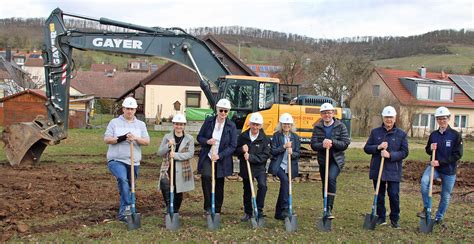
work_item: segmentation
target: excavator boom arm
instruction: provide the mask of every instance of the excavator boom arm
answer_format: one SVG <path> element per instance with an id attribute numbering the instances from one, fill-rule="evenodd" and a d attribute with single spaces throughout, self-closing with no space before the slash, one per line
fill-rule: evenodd
<path id="1" fill-rule="evenodd" d="M 189 34 L 179 28 L 166 29 L 157 27 L 147 27 L 104 18 L 97 19 L 64 12 L 57 7 L 51 14 L 45 22 L 43 55 L 45 72 L 46 92 L 47 100 L 45 105 L 48 113 L 48 119 L 38 118 L 30 123 L 21 123 L 4 130 L 2 138 L 5 144 L 5 149 L 7 157 L 12 165 L 20 164 L 20 162 L 29 161 L 37 163 L 46 145 L 56 144 L 67 137 L 69 106 L 69 92 L 70 82 L 74 65 L 72 54 L 73 49 L 92 50 L 143 56 L 156 56 L 179 64 L 196 72 L 200 79 L 200 86 L 212 107 L 215 108 L 215 100 L 210 86 L 219 87 L 219 77 L 231 74 L 228 69 L 208 46 L 201 40 Z M 68 16 L 95 21 L 103 24 L 126 28 L 132 32 L 113 32 L 83 31 L 67 28 L 64 21 L 63 16 Z M 29 131 L 28 136 L 18 137 L 23 131 Z"/>

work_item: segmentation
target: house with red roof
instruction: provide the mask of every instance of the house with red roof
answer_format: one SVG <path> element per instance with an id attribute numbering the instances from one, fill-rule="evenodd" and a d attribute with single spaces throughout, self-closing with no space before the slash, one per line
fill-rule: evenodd
<path id="1" fill-rule="evenodd" d="M 397 126 L 405 130 L 410 136 L 423 137 L 429 135 L 437 126 L 434 114 L 437 107 L 444 106 L 450 110 L 451 116 L 449 124 L 453 128 L 463 133 L 463 135 L 474 135 L 474 101 L 473 97 L 458 80 L 463 77 L 467 80 L 474 80 L 472 76 L 449 75 L 444 73 L 427 72 L 426 68 L 422 67 L 417 71 L 411 71 L 380 68 L 375 68 L 370 78 L 359 89 L 351 101 L 351 109 L 353 113 L 352 127 L 355 134 L 367 136 L 372 128 L 381 125 L 382 119 L 380 114 L 384 106 L 390 105 L 395 107 L 397 111 Z"/>
<path id="2" fill-rule="evenodd" d="M 36 84 L 39 89 L 43 88 L 45 84 L 44 64 L 44 60 L 41 58 L 27 58 L 23 66 L 23 70 L 30 74 L 31 81 Z"/>

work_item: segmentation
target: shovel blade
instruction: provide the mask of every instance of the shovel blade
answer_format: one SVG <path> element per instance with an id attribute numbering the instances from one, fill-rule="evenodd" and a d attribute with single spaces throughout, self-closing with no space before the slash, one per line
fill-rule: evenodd
<path id="1" fill-rule="evenodd" d="M 251 221 L 252 228 L 257 229 L 255 228 L 260 228 L 264 227 L 265 223 L 265 222 L 264 218 L 258 218 L 252 217 L 250 223 Z"/>
<path id="2" fill-rule="evenodd" d="M 218 213 L 216 213 L 213 217 L 212 214 L 208 214 L 207 217 L 207 221 L 208 229 L 211 230 L 216 230 L 220 228 L 220 214 Z"/>
<path id="3" fill-rule="evenodd" d="M 290 233 L 295 232 L 296 232 L 297 228 L 297 219 L 296 215 L 291 215 L 293 216 L 286 217 L 284 221 L 285 221 L 285 227 L 286 231 Z"/>
<path id="4" fill-rule="evenodd" d="M 327 216 L 325 216 L 320 219 L 317 226 L 320 231 L 327 232 L 331 231 L 331 225 L 332 219 L 327 218 Z"/>
<path id="5" fill-rule="evenodd" d="M 133 213 L 135 214 L 128 215 L 127 218 L 127 227 L 130 232 L 130 230 L 134 230 L 136 229 L 141 228 L 141 214 L 139 213 Z"/>
<path id="6" fill-rule="evenodd" d="M 378 220 L 378 216 L 377 215 L 367 214 L 366 213 L 364 222 L 363 227 L 363 229 L 370 230 L 375 230 L 377 221 Z"/>
<path id="7" fill-rule="evenodd" d="M 165 221 L 166 229 L 174 231 L 175 230 L 179 229 L 180 225 L 179 214 L 177 213 L 175 213 L 171 215 L 170 214 L 166 214 Z"/>
<path id="8" fill-rule="evenodd" d="M 433 227 L 435 223 L 435 221 L 434 219 L 420 218 L 420 232 L 423 233 L 431 233 L 433 231 Z"/>

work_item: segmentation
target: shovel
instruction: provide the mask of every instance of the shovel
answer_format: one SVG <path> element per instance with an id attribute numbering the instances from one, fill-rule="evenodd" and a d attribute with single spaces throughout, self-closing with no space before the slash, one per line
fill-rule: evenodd
<path id="1" fill-rule="evenodd" d="M 136 212 L 135 203 L 136 202 L 135 195 L 135 182 L 134 169 L 133 142 L 130 142 L 130 147 L 131 167 L 131 215 L 126 216 L 127 220 L 127 224 L 128 230 L 132 230 L 137 229 L 141 227 L 141 214 Z"/>
<path id="2" fill-rule="evenodd" d="M 289 216 L 285 218 L 285 227 L 287 232 L 295 232 L 297 229 L 297 219 L 296 214 L 293 214 L 292 207 L 292 189 L 291 160 L 291 156 L 292 155 L 288 154 L 288 168 L 289 190 L 289 195 L 288 202 L 289 206 L 288 210 L 289 212 Z"/>
<path id="3" fill-rule="evenodd" d="M 375 230 L 376 224 L 378 219 L 377 210 L 377 202 L 380 185 L 384 164 L 384 157 L 381 157 L 381 161 L 377 180 L 376 189 L 374 194 L 374 198 L 372 208 L 372 213 L 370 214 L 366 214 L 363 226 L 364 229 L 371 230 Z"/>
<path id="4" fill-rule="evenodd" d="M 174 176 L 175 172 L 174 167 L 174 158 L 170 157 L 170 195 L 169 208 L 169 212 L 170 213 L 166 214 L 165 221 L 166 229 L 171 230 L 175 230 L 179 229 L 180 224 L 179 217 L 179 213 L 174 213 Z M 174 145 L 171 146 L 171 151 L 175 151 Z"/>
<path id="5" fill-rule="evenodd" d="M 327 207 L 327 201 L 328 183 L 329 163 L 329 148 L 326 148 L 325 168 L 325 172 L 324 193 L 324 197 L 323 216 L 320 220 L 318 224 L 318 230 L 326 232 L 331 231 L 331 225 L 332 219 L 328 219 L 329 215 Z"/>
<path id="6" fill-rule="evenodd" d="M 425 233 L 430 233 L 432 232 L 435 221 L 435 220 L 431 218 L 432 198 L 432 192 L 434 173 L 434 167 L 431 165 L 430 181 L 429 186 L 429 196 L 428 205 L 426 209 L 426 214 L 425 218 L 420 218 L 420 232 Z M 436 148 L 436 147 L 433 149 L 431 161 L 435 161 Z"/>
<path id="7" fill-rule="evenodd" d="M 254 212 L 252 217 L 251 218 L 252 227 L 255 228 L 263 227 L 264 225 L 264 221 L 263 219 L 258 217 L 258 210 L 257 206 L 256 199 L 255 191 L 253 183 L 253 178 L 249 161 L 247 159 L 246 161 L 247 165 L 248 175 L 250 183 L 251 192 L 252 198 L 252 202 L 253 210 Z"/>
<path id="8" fill-rule="evenodd" d="M 208 229 L 211 230 L 217 230 L 220 226 L 220 215 L 219 213 L 215 213 L 215 161 L 211 161 L 211 176 L 212 180 L 211 197 L 211 213 L 207 215 L 207 221 Z M 215 151 L 214 145 L 211 149 L 213 151 Z"/>

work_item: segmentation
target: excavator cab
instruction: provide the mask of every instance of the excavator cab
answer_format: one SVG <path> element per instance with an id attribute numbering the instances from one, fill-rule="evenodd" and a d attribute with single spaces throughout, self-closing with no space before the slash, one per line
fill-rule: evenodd
<path id="1" fill-rule="evenodd" d="M 277 103 L 278 85 L 279 80 L 274 78 L 228 75 L 219 79 L 219 87 L 218 98 L 226 98 L 231 102 L 233 114 L 231 119 L 236 124 L 238 131 L 248 129 L 248 115 L 254 112 L 266 110 L 271 110 L 272 106 Z M 272 128 L 274 116 L 267 117 L 264 118 L 263 130 Z M 270 113 L 276 113 L 273 109 Z"/>

